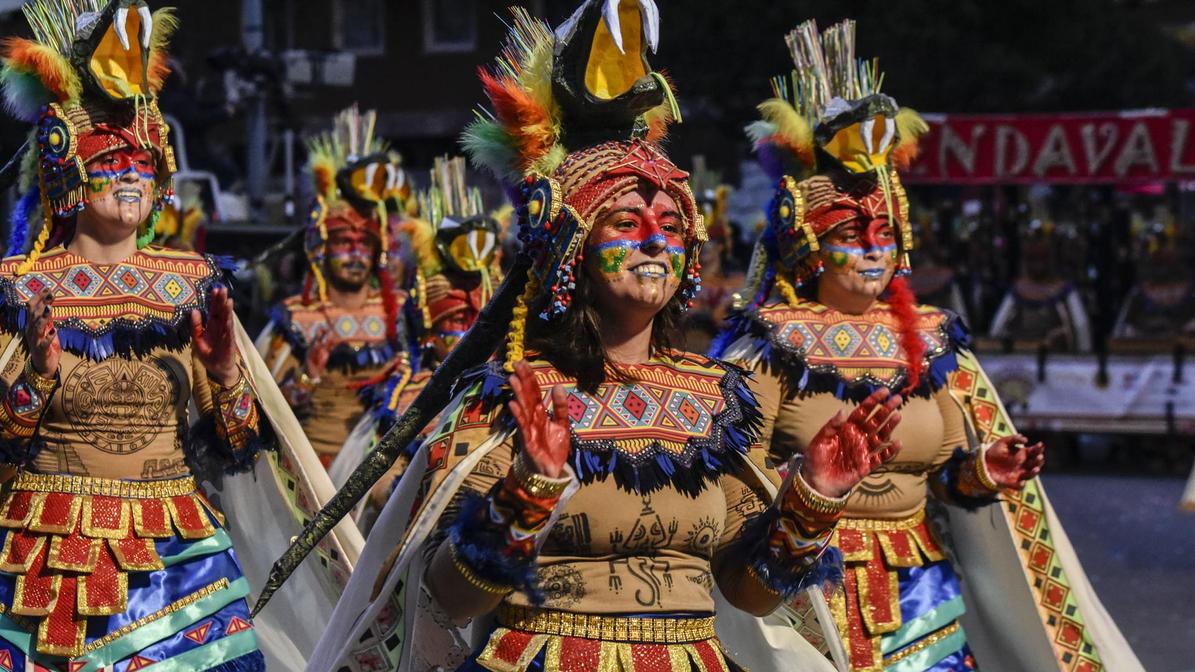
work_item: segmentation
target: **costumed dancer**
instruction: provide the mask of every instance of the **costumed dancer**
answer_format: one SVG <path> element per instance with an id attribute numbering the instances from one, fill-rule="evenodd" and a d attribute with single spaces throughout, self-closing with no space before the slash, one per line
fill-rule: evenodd
<path id="1" fill-rule="evenodd" d="M 405 297 L 390 276 L 387 261 L 391 213 L 398 213 L 410 192 L 398 159 L 375 134 L 376 115 L 372 110 L 361 114 L 355 105 L 337 114 L 332 130 L 309 141 L 309 163 L 316 195 L 309 215 L 304 243 L 309 269 L 302 293 L 283 300 L 274 310 L 270 321 L 256 343 L 301 421 L 303 429 L 325 465 L 330 465 L 366 408 L 351 390 L 394 367 L 410 370 L 410 355 L 401 312 Z"/>
<path id="2" fill-rule="evenodd" d="M 151 13 L 145 3 L 43 0 L 24 6 L 35 39 L 11 38 L 4 45 L 3 87 L 7 109 L 35 125 L 28 161 L 36 175 L 28 210 L 17 209 L 16 245 L 33 222 L 39 227 L 28 252 L 0 264 L 0 380 L 0 450 L 15 471 L 0 498 L 0 605 L 0 669 L 134 670 L 162 664 L 176 669 L 238 671 L 265 669 L 245 599 L 249 592 L 221 514 L 197 488 L 195 474 L 207 469 L 231 473 L 252 468 L 263 441 L 264 421 L 235 342 L 233 306 L 224 283 L 225 262 L 208 256 L 150 246 L 175 168 L 167 127 L 154 99 L 167 72 L 165 46 L 177 22 L 169 9 Z M 188 432 L 188 403 L 199 408 L 200 424 Z"/>
<path id="3" fill-rule="evenodd" d="M 481 73 L 495 115 L 467 128 L 464 143 L 476 161 L 516 186 L 522 252 L 534 260 L 522 297 L 515 306 L 504 356 L 474 372 L 420 448 L 370 536 L 370 543 L 311 664 L 311 669 L 380 669 L 708 671 L 738 669 L 715 633 L 715 586 L 727 600 L 717 619 L 768 613 L 787 595 L 821 581 L 837 562 L 823 551 L 851 486 L 900 448 L 889 440 L 900 398 L 880 391 L 850 416 L 829 421 L 777 496 L 747 458 L 759 429 L 757 404 L 741 369 L 667 346 L 700 283 L 697 262 L 706 231 L 686 174 L 672 163 L 657 144 L 678 113 L 668 82 L 648 67 L 645 54 L 657 44 L 658 12 L 652 1 L 586 2 L 553 35 L 546 26 L 516 9 L 508 44 L 496 68 Z M 827 670 L 827 659 L 796 637 L 796 644 L 759 669 Z M 726 643 L 734 655 L 754 659 L 759 652 Z"/>
<path id="4" fill-rule="evenodd" d="M 1018 341 L 1037 347 L 1043 346 L 1058 352 L 1090 352 L 1092 348 L 1091 323 L 1078 288 L 1064 277 L 1060 268 L 1062 242 L 1051 221 L 1034 218 L 1022 236 L 1021 273 L 1009 288 L 992 319 L 989 334 L 994 339 Z"/>
<path id="5" fill-rule="evenodd" d="M 418 216 L 407 217 L 395 226 L 404 243 L 402 252 L 410 267 L 405 285 L 408 324 L 419 351 L 414 367 L 396 366 L 382 383 L 363 388 L 362 393 L 371 412 L 363 416 L 328 471 L 334 482 L 340 487 L 368 451 L 419 394 L 435 370 L 475 321 L 501 279 L 498 261 L 502 229 L 497 219 L 485 210 L 479 190 L 466 184 L 467 163 L 463 157 L 438 157 L 431 172 L 431 187 L 417 196 Z M 413 442 L 383 479 L 373 489 L 369 504 L 376 513 L 383 505 L 397 479 L 420 444 Z"/>
<path id="6" fill-rule="evenodd" d="M 764 119 L 748 128 L 764 164 L 779 179 L 766 230 L 757 248 L 740 304 L 714 352 L 754 371 L 752 387 L 763 409 L 766 465 L 779 481 L 793 457 L 818 441 L 824 416 L 848 414 L 878 389 L 905 395 L 901 423 L 891 435 L 904 446 L 894 461 L 873 471 L 851 494 L 832 541 L 845 560 L 844 587 L 828 599 L 841 636 L 841 669 L 876 671 L 999 669 L 1044 670 L 1142 669 L 1086 582 L 1036 477 L 1043 463 L 1043 447 L 1017 434 L 967 344 L 966 331 L 956 315 L 916 303 L 904 280 L 912 240 L 907 201 L 897 171 L 916 155 L 916 136 L 926 128 L 917 115 L 880 92 L 876 63 L 854 60 L 854 23 L 846 20 L 820 34 L 811 20 L 786 36 L 796 67 L 791 75 L 773 80 L 775 97 L 759 106 Z M 965 579 L 962 587 L 944 541 L 927 521 L 927 501 L 950 504 L 951 539 Z"/>

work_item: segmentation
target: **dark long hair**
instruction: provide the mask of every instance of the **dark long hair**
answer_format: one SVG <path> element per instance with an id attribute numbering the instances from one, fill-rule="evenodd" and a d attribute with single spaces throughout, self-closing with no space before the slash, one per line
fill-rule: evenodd
<path id="1" fill-rule="evenodd" d="M 528 308 L 526 348 L 537 352 L 539 357 L 548 361 L 560 372 L 576 380 L 579 389 L 592 394 L 609 377 L 620 382 L 630 382 L 624 371 L 609 365 L 609 360 L 599 327 L 600 320 L 616 317 L 602 314 L 598 306 L 594 282 L 582 266 L 575 279 L 576 285 L 571 306 L 563 315 L 548 321 L 538 318 L 552 299 L 551 293 L 543 292 Z M 683 343 L 683 334 L 680 329 L 684 311 L 684 300 L 679 290 L 656 315 L 652 326 L 651 345 L 653 353 L 671 349 L 675 343 Z"/>

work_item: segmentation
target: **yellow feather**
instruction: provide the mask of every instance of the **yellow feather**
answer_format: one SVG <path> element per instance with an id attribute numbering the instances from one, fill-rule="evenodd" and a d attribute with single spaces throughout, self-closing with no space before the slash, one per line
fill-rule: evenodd
<path id="1" fill-rule="evenodd" d="M 773 124 L 776 128 L 776 133 L 794 148 L 802 150 L 811 156 L 813 151 L 814 143 L 812 126 L 791 104 L 781 98 L 773 98 L 760 103 L 757 107 L 763 119 Z"/>
<path id="2" fill-rule="evenodd" d="M 899 145 L 905 145 L 909 143 L 916 143 L 920 136 L 929 130 L 928 124 L 924 120 L 916 111 L 910 108 L 901 108 L 897 115 L 895 121 L 900 140 Z"/>

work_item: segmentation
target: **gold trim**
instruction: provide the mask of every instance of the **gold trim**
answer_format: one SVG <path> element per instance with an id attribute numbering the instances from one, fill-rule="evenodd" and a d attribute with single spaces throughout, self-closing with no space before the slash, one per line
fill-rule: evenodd
<path id="1" fill-rule="evenodd" d="M 99 639 L 95 640 L 82 649 L 81 653 L 89 653 L 96 650 L 137 629 L 186 607 L 195 602 L 214 593 L 229 587 L 230 583 L 227 578 L 222 578 L 205 587 L 155 612 L 126 625 L 119 629 L 111 632 Z"/>
<path id="2" fill-rule="evenodd" d="M 119 569 L 127 571 L 154 571 L 164 569 L 164 564 L 152 539 L 131 538 L 119 540 L 107 540 L 108 545 L 118 565 Z M 146 563 L 133 562 L 128 559 L 121 547 L 121 543 L 127 543 L 133 541 L 140 542 L 149 556 L 153 559 Z"/>
<path id="3" fill-rule="evenodd" d="M 984 447 L 978 451 L 975 457 L 975 469 L 977 480 L 981 486 L 995 493 L 999 493 L 1003 490 L 1000 485 L 994 481 L 989 472 L 986 463 L 986 455 L 989 447 Z"/>
<path id="4" fill-rule="evenodd" d="M 511 605 L 503 602 L 498 608 L 497 621 L 506 628 L 534 633 L 620 642 L 679 644 L 703 641 L 715 638 L 714 617 L 692 618 L 640 618 L 582 614 Z"/>
<path id="5" fill-rule="evenodd" d="M 799 502 L 808 510 L 818 514 L 833 515 L 842 512 L 847 503 L 847 497 L 833 498 L 822 494 L 813 489 L 806 481 L 798 470 L 792 481 L 793 490 Z"/>
<path id="6" fill-rule="evenodd" d="M 82 498 L 82 519 L 80 530 L 83 536 L 100 539 L 123 539 L 129 536 L 131 522 L 130 507 L 130 502 L 123 500 L 116 501 L 120 511 L 118 529 L 95 525 L 92 520 L 94 496 L 87 496 Z"/>
<path id="7" fill-rule="evenodd" d="M 22 529 L 26 528 L 33 512 L 33 497 L 31 493 L 26 503 L 26 511 L 24 516 L 18 519 L 11 517 L 11 512 L 13 504 L 16 500 L 15 493 L 10 492 L 5 495 L 3 507 L 0 511 L 0 527 L 15 529 Z"/>
<path id="8" fill-rule="evenodd" d="M 80 576 L 78 580 L 77 601 L 77 614 L 84 616 L 104 616 L 126 612 L 128 605 L 128 574 L 116 569 L 118 600 L 117 605 L 105 605 L 93 608 L 87 606 L 87 586 L 88 576 Z"/>
<path id="9" fill-rule="evenodd" d="M 180 536 L 185 539 L 201 539 L 210 537 L 215 534 L 215 528 L 201 505 L 194 501 L 194 497 L 190 500 L 195 507 L 196 513 L 202 524 L 201 529 L 187 528 L 182 525 L 181 518 L 174 498 L 168 498 L 163 500 L 169 513 Z"/>
<path id="10" fill-rule="evenodd" d="M 54 609 L 60 592 L 63 575 L 52 575 L 50 590 L 51 594 L 46 607 L 31 608 L 25 602 L 25 591 L 26 575 L 19 575 L 16 580 L 14 600 L 10 609 L 11 613 L 26 616 L 48 616 Z"/>
<path id="11" fill-rule="evenodd" d="M 74 537 L 52 536 L 50 542 L 50 549 L 46 564 L 50 568 L 67 571 L 86 573 L 95 571 L 99 556 L 100 546 L 103 542 L 99 539 L 80 537 Z M 74 563 L 62 560 L 61 555 L 62 542 L 68 540 L 79 540 L 88 542 L 87 560 L 83 563 Z"/>
<path id="12" fill-rule="evenodd" d="M 498 647 L 510 631 L 504 628 L 498 628 L 491 634 L 482 652 L 477 658 L 477 662 L 487 669 L 499 672 L 518 672 L 527 669 L 534 658 L 547 643 L 550 647 L 553 641 L 556 645 L 556 659 L 559 660 L 559 649 L 560 645 L 558 639 L 550 639 L 544 635 L 536 635 L 531 638 L 520 653 L 519 658 L 513 663 L 496 657 Z M 545 665 L 546 670 L 558 670 L 558 666 Z M 550 658 L 552 654 L 551 647 L 546 655 Z"/>
<path id="13" fill-rule="evenodd" d="M 37 492 L 33 495 L 32 506 L 32 514 L 27 527 L 30 531 L 63 535 L 73 534 L 78 521 L 83 501 L 77 497 L 71 497 L 66 522 L 60 525 L 47 523 L 42 520 L 49 494 L 65 494 L 50 492 Z"/>
<path id="14" fill-rule="evenodd" d="M 925 564 L 922 558 L 920 543 L 914 540 L 916 536 L 913 530 L 884 531 L 875 535 L 882 549 L 885 565 L 889 568 L 897 567 L 901 568 L 918 567 Z M 893 541 L 894 537 L 899 535 L 905 537 L 909 552 L 908 556 L 902 556 L 898 553 Z"/>
<path id="15" fill-rule="evenodd" d="M 39 396 L 39 401 L 43 404 L 47 401 L 58 385 L 58 373 L 56 370 L 53 377 L 47 377 L 42 375 L 36 371 L 31 358 L 26 360 L 23 372 L 24 373 L 25 381 Z"/>
<path id="16" fill-rule="evenodd" d="M 520 451 L 512 466 L 513 475 L 521 488 L 530 496 L 539 499 L 555 499 L 560 497 L 572 480 L 570 474 L 566 471 L 563 478 L 551 478 L 537 472 L 529 462 L 524 452 Z"/>
<path id="17" fill-rule="evenodd" d="M 888 584 L 889 611 L 892 615 L 892 620 L 885 622 L 877 621 L 871 608 L 872 602 L 867 574 L 867 566 L 855 568 L 860 610 L 869 635 L 874 639 L 879 635 L 897 631 L 902 626 L 902 616 L 899 603 L 900 596 L 897 572 L 883 567 Z M 877 659 L 883 654 L 877 653 Z"/>
<path id="18" fill-rule="evenodd" d="M 26 556 L 23 564 L 11 563 L 7 561 L 15 544 L 16 532 L 10 532 L 6 538 L 3 547 L 0 551 L 0 571 L 16 574 L 24 574 L 28 572 L 33 561 L 43 552 L 43 548 L 47 538 L 43 536 L 33 537 L 34 545 Z"/>
<path id="19" fill-rule="evenodd" d="M 142 501 L 129 502 L 136 536 L 144 538 L 173 538 L 175 534 L 170 512 L 165 500 L 156 500 L 161 507 L 162 517 L 162 526 L 158 528 L 151 528 L 145 524 L 143 507 L 147 503 L 155 500 L 140 500 Z"/>
<path id="20" fill-rule="evenodd" d="M 882 659 L 884 666 L 890 666 L 931 646 L 959 631 L 961 627 L 956 619 L 941 629 L 894 653 Z"/>
<path id="21" fill-rule="evenodd" d="M 12 482 L 12 490 L 40 493 L 62 493 L 80 495 L 94 495 L 118 497 L 124 499 L 158 499 L 193 494 L 197 489 L 194 478 L 189 476 L 174 479 L 147 481 L 132 481 L 63 474 L 43 474 L 27 472 L 20 472 Z"/>
<path id="22" fill-rule="evenodd" d="M 452 561 L 456 569 L 469 584 L 484 592 L 499 595 L 504 595 L 513 591 L 513 587 L 492 582 L 477 575 L 459 556 L 459 551 L 454 543 L 448 541 L 448 547 Z"/>
<path id="23" fill-rule="evenodd" d="M 39 653 L 61 656 L 72 658 L 76 657 L 82 652 L 85 638 L 86 619 L 74 620 L 75 630 L 75 643 L 70 646 L 58 646 L 47 643 L 49 639 L 48 629 L 50 622 L 50 618 L 44 618 L 39 621 L 36 648 Z"/>
<path id="24" fill-rule="evenodd" d="M 900 531 L 913 529 L 925 521 L 925 511 L 923 507 L 910 517 L 899 519 L 885 519 L 863 518 L 844 517 L 838 521 L 837 528 L 871 532 L 890 531 Z"/>

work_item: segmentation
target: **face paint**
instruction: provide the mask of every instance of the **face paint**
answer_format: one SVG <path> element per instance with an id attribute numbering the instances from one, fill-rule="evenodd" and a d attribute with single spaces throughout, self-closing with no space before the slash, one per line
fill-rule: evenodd
<path id="1" fill-rule="evenodd" d="M 123 231 L 134 230 L 145 221 L 150 214 L 154 204 L 156 179 L 153 160 L 149 152 L 127 148 L 107 153 L 87 163 L 86 199 L 89 222 L 116 225 Z"/>
<path id="2" fill-rule="evenodd" d="M 681 246 L 668 244 L 668 240 L 663 234 L 655 234 L 641 241 L 622 239 L 616 239 L 590 246 L 589 253 L 595 255 L 598 261 L 599 270 L 604 274 L 610 276 L 616 276 L 623 272 L 626 261 L 633 251 L 662 246 L 663 251 L 669 258 L 669 265 L 674 275 L 680 279 L 684 271 L 685 249 Z"/>
<path id="3" fill-rule="evenodd" d="M 864 247 L 856 245 L 823 245 L 824 249 L 828 252 L 831 263 L 840 268 L 848 265 L 852 257 L 860 257 L 871 251 L 878 251 L 882 254 L 887 254 L 894 262 L 897 258 L 898 250 L 896 243 L 875 247 Z"/>

